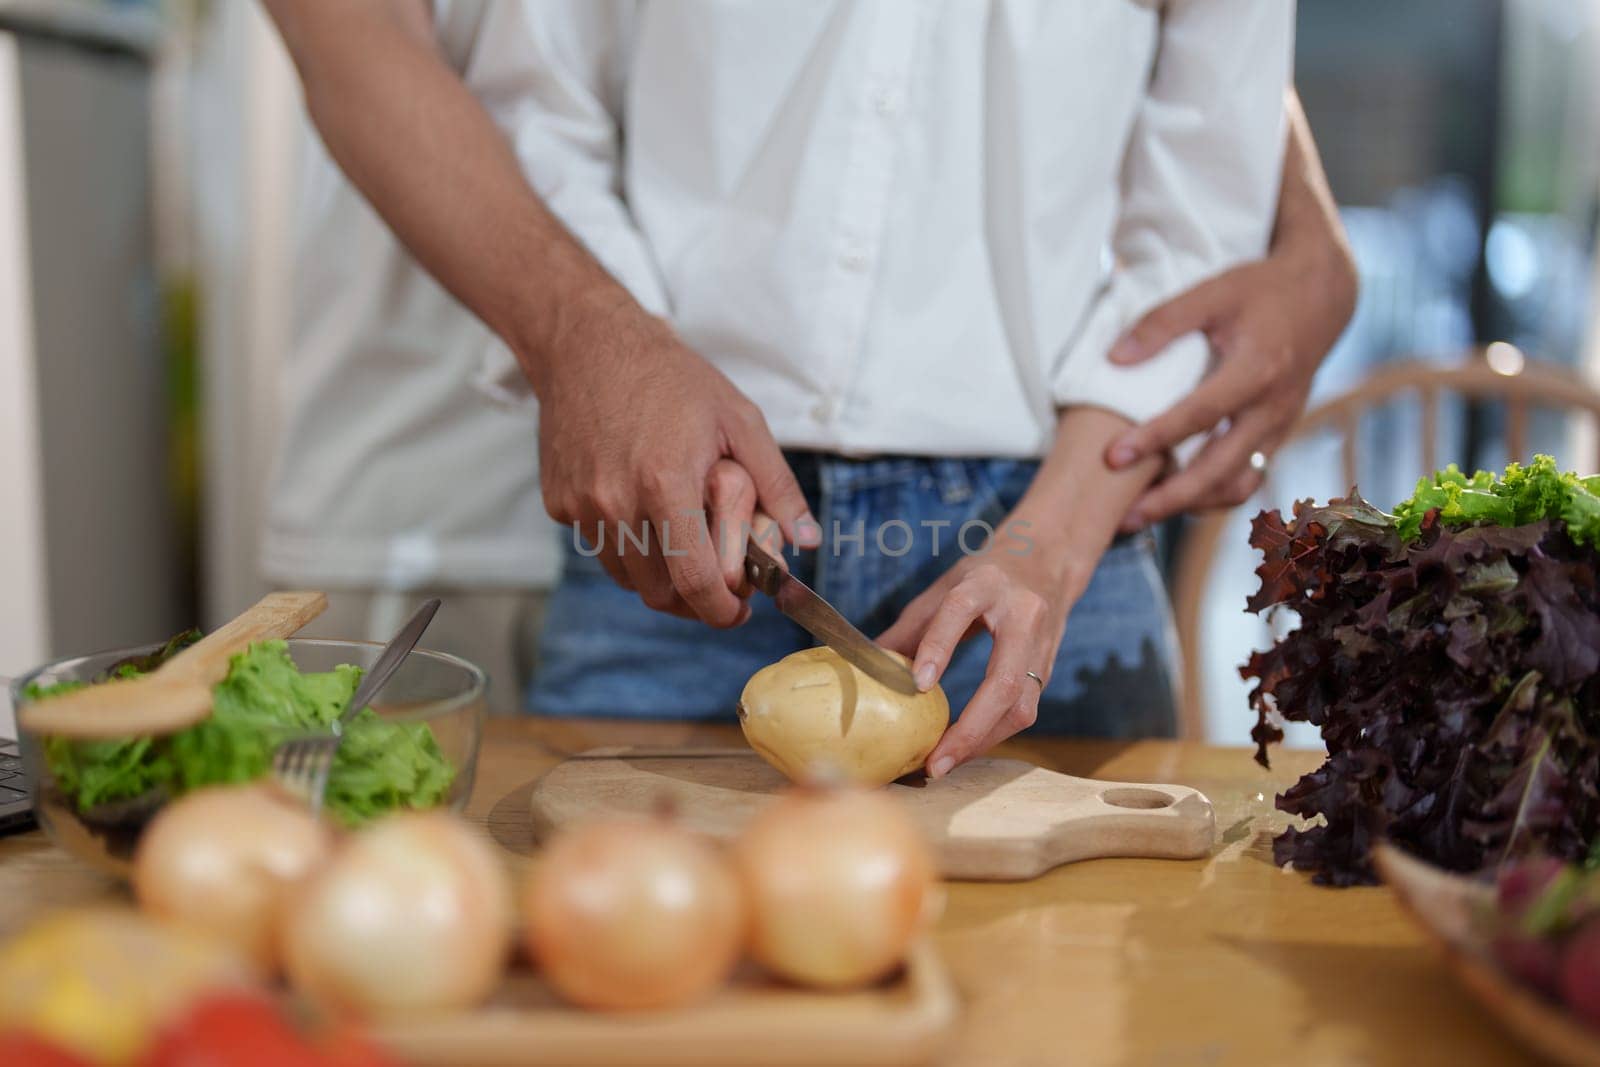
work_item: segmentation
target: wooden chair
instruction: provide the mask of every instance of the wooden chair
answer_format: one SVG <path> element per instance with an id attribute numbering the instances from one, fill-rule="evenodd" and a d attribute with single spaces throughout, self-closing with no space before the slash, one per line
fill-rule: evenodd
<path id="1" fill-rule="evenodd" d="M 1588 414 L 1600 423 L 1600 391 L 1568 368 L 1525 361 L 1519 351 L 1503 343 L 1473 350 L 1470 359 L 1457 367 L 1408 361 L 1382 367 L 1356 388 L 1307 412 L 1299 422 L 1284 445 L 1329 431 L 1339 436 L 1343 487 L 1356 484 L 1359 424 L 1365 414 L 1411 394 L 1419 398 L 1421 406 L 1422 468 L 1413 477 L 1438 469 L 1436 448 L 1439 396 L 1453 394 L 1468 400 L 1504 404 L 1506 411 L 1505 435 L 1508 455 L 1525 463 L 1528 409 L 1545 408 Z M 1174 610 L 1183 660 L 1179 724 L 1180 737 L 1199 739 L 1205 734 L 1201 624 L 1203 602 L 1219 540 L 1232 512 L 1206 513 L 1190 524 L 1180 547 L 1173 588 Z M 1597 453 L 1592 470 L 1600 471 L 1600 457 Z"/>

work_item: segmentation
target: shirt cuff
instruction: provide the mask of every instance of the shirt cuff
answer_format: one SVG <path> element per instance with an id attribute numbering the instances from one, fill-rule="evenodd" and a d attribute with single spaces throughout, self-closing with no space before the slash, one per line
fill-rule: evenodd
<path id="1" fill-rule="evenodd" d="M 1126 302 L 1109 293 L 1062 363 L 1052 393 L 1056 407 L 1091 406 L 1105 409 L 1137 423 L 1148 421 L 1191 393 L 1204 378 L 1211 364 L 1210 346 L 1203 335 L 1196 333 L 1180 337 L 1155 356 L 1143 362 L 1125 366 L 1112 363 L 1107 356 L 1112 346 L 1138 316 L 1115 311 Z"/>

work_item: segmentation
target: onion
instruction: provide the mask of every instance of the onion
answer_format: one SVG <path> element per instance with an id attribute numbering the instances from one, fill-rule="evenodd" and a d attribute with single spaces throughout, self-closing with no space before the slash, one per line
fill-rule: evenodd
<path id="1" fill-rule="evenodd" d="M 150 915 L 187 925 L 232 946 L 267 974 L 275 973 L 281 964 L 273 931 L 284 894 L 322 862 L 332 850 L 333 834 L 305 809 L 269 785 L 213 786 L 191 792 L 167 805 L 141 836 L 133 864 L 133 888 L 140 906 Z"/>
<path id="2" fill-rule="evenodd" d="M 287 973 L 294 988 L 335 1013 L 365 1017 L 388 1017 L 411 1012 L 463 1008 L 482 1001 L 499 983 L 506 963 L 511 936 L 512 897 L 504 868 L 486 839 L 455 816 L 436 812 L 393 815 L 357 832 L 325 868 L 306 882 L 284 917 L 282 932 Z"/>
<path id="3" fill-rule="evenodd" d="M 924 930 L 936 907 L 936 869 L 932 851 L 897 802 L 886 793 L 851 787 L 833 789 L 807 786 L 790 792 L 752 819 L 734 847 L 734 857 L 753 911 L 751 953 L 760 963 L 779 976 L 798 983 L 827 988 L 859 986 L 885 977 L 902 961 L 911 942 Z"/>
<path id="4" fill-rule="evenodd" d="M 708 842 L 664 819 L 616 820 L 577 826 L 555 836 L 525 884 L 521 901 L 528 950 L 559 994 L 584 1007 L 617 1010 L 660 1008 L 683 1004 L 701 997 L 726 980 L 737 961 L 745 932 L 745 908 L 734 872 Z"/>

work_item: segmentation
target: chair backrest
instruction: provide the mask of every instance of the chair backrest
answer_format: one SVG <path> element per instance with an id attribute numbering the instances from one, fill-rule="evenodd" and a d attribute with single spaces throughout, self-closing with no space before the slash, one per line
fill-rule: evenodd
<path id="1" fill-rule="evenodd" d="M 1529 363 L 1511 346 L 1499 344 L 1473 350 L 1468 360 L 1455 366 L 1406 361 L 1384 366 L 1357 387 L 1305 413 L 1284 445 L 1329 431 L 1339 436 L 1343 487 L 1355 485 L 1358 466 L 1358 432 L 1362 416 L 1403 396 L 1416 395 L 1421 404 L 1421 475 L 1439 467 L 1436 449 L 1439 396 L 1454 395 L 1470 401 L 1503 404 L 1506 411 L 1505 434 L 1507 456 L 1526 463 L 1527 417 L 1531 407 L 1587 413 L 1600 422 L 1600 391 L 1569 369 L 1544 363 Z M 1231 512 L 1206 513 L 1189 525 L 1179 551 L 1173 589 L 1174 611 L 1183 658 L 1179 724 L 1180 737 L 1203 738 L 1206 718 L 1201 617 L 1213 561 Z M 1593 470 L 1600 471 L 1600 454 L 1596 454 Z"/>

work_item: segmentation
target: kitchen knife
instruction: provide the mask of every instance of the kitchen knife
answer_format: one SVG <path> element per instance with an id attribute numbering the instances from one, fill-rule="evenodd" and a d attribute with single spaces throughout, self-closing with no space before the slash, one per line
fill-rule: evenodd
<path id="1" fill-rule="evenodd" d="M 745 574 L 752 586 L 774 599 L 780 611 L 864 673 L 892 689 L 912 696 L 919 691 L 910 669 L 860 632 L 823 598 L 787 572 L 781 564 L 752 538 L 746 543 Z"/>

